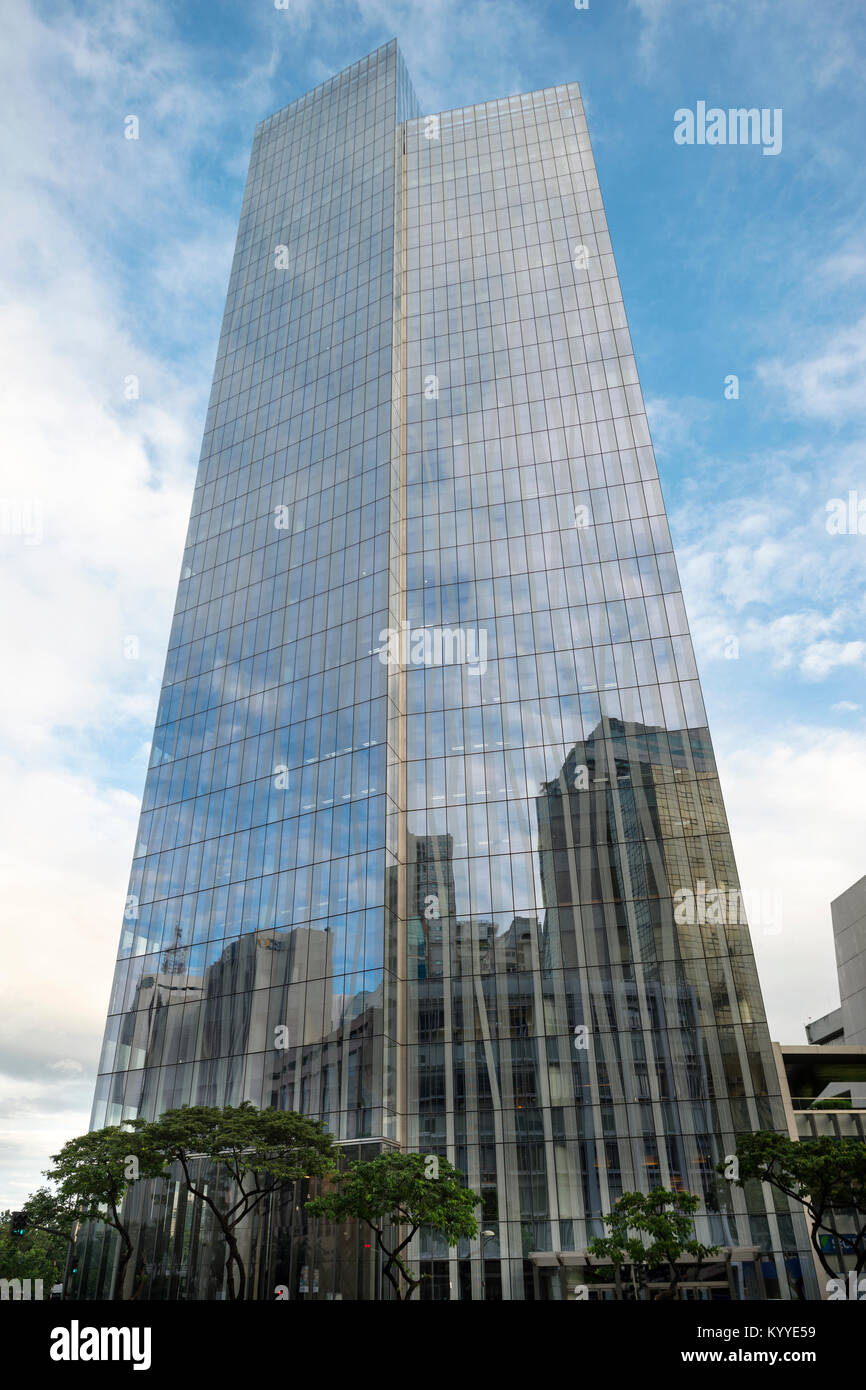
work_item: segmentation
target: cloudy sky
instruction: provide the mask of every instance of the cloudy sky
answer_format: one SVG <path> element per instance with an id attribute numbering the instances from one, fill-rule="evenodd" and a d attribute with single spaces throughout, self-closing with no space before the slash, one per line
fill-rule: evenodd
<path id="1" fill-rule="evenodd" d="M 580 81 L 651 423 L 744 887 L 782 899 L 782 931 L 754 933 L 773 1038 L 802 1043 L 804 1023 L 838 1004 L 829 901 L 866 872 L 863 789 L 866 784 L 866 535 L 828 533 L 828 502 L 855 492 L 866 504 L 866 244 L 863 237 L 866 24 L 858 0 L 617 0 L 449 0 L 212 0 L 49 3 L 12 0 L 4 8 L 0 131 L 7 197 L 0 239 L 2 478 L 0 497 L 4 679 L 0 683 L 2 990 L 0 1015 L 0 1208 L 23 1201 L 63 1140 L 86 1128 L 169 624 L 253 128 L 258 121 L 396 34 L 426 112 L 569 81 Z M 674 143 L 675 110 L 710 106 L 782 109 L 782 150 Z M 138 140 L 123 138 L 128 116 L 138 117 Z M 739 378 L 738 399 L 724 396 L 729 376 Z"/>

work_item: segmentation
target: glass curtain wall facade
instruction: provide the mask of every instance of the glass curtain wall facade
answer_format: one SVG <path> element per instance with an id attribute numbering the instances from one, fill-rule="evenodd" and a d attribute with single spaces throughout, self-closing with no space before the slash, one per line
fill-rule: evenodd
<path id="1" fill-rule="evenodd" d="M 449 1157 L 483 1199 L 481 1225 L 494 1236 L 449 1251 L 421 1236 L 412 1253 L 429 1275 L 423 1297 L 524 1299 L 538 1290 L 535 1255 L 583 1250 L 620 1192 L 660 1184 L 701 1194 L 700 1239 L 759 1250 L 768 1287 L 795 1297 L 806 1234 L 795 1217 L 720 1181 L 712 1170 L 742 1129 L 785 1125 L 747 926 L 676 904 L 738 883 L 644 408 L 578 87 L 573 84 L 422 118 L 394 41 L 262 123 L 255 137 L 190 522 L 92 1119 L 94 1127 L 186 1103 L 279 1105 L 320 1117 L 348 1148 L 368 1155 L 390 1145 Z M 261 1298 L 283 1283 L 296 1298 L 381 1297 L 375 1269 L 354 1233 L 306 1224 L 293 1198 L 262 1211 L 246 1233 L 252 1287 Z M 176 1189 L 157 1184 L 134 1192 L 139 1276 L 149 1297 L 225 1297 L 217 1235 Z M 81 1292 L 98 1295 L 110 1280 L 111 1247 L 90 1233 Z M 737 1268 L 742 1293 L 758 1293 L 748 1260 Z"/>

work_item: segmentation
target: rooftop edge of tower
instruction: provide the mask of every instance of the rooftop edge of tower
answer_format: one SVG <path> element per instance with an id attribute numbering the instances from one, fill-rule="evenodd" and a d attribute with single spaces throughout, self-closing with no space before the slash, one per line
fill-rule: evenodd
<path id="1" fill-rule="evenodd" d="M 429 112 L 412 120 L 423 120 L 433 115 L 443 118 L 469 112 L 480 112 L 490 108 L 495 108 L 499 111 L 507 110 L 509 103 L 517 99 L 524 101 L 554 93 L 567 94 L 569 100 L 577 100 L 583 104 L 579 83 L 575 81 L 512 94 L 508 96 L 489 99 L 485 101 L 463 105 L 436 112 Z"/>
<path id="2" fill-rule="evenodd" d="M 293 100 L 262 119 L 255 127 L 256 134 L 276 118 L 283 116 L 294 108 L 314 99 L 361 67 L 370 63 L 382 54 L 393 55 L 399 68 L 401 64 L 408 77 L 408 70 L 398 40 L 394 37 Z M 568 99 L 582 101 L 579 82 L 575 81 L 513 94 L 509 96 L 491 98 L 485 101 L 460 105 L 435 112 L 426 112 L 406 120 L 422 120 L 434 114 L 440 117 L 448 117 L 467 112 L 480 112 L 494 108 L 499 111 L 506 110 L 508 103 L 516 99 L 527 100 L 556 93 L 567 95 Z"/>
<path id="3" fill-rule="evenodd" d="M 346 67 L 306 91 L 292 101 L 263 118 L 255 127 L 256 135 L 271 121 L 284 115 L 292 109 L 324 93 L 328 87 L 336 86 L 340 81 L 349 76 L 357 69 L 370 64 L 381 55 L 393 55 L 398 65 L 406 66 L 398 40 L 394 37 Z"/>

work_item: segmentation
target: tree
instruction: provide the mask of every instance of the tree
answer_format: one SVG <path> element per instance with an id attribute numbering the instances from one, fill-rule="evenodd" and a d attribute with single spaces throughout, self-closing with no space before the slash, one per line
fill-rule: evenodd
<path id="1" fill-rule="evenodd" d="M 590 1242 L 587 1253 L 613 1267 L 618 1299 L 623 1297 L 621 1274 L 623 1265 L 630 1265 L 635 1298 L 639 1298 L 647 1290 L 653 1275 L 663 1269 L 667 1269 L 668 1289 L 662 1297 L 674 1298 L 680 1279 L 677 1263 L 684 1255 L 693 1256 L 697 1262 L 697 1272 L 708 1256 L 716 1253 L 719 1247 L 704 1245 L 694 1238 L 694 1215 L 700 1205 L 700 1199 L 692 1194 L 656 1187 L 648 1193 L 626 1192 L 617 1200 L 611 1213 L 602 1219 L 609 1233 Z"/>
<path id="2" fill-rule="evenodd" d="M 858 1277 L 866 1264 L 866 1146 L 861 1139 L 827 1137 L 797 1141 L 782 1133 L 760 1131 L 741 1135 L 737 1139 L 738 1176 L 729 1180 L 741 1187 L 751 1180 L 765 1182 L 803 1206 L 809 1221 L 812 1246 L 825 1272 L 833 1279 L 841 1272 L 831 1267 L 820 1244 L 819 1233 L 824 1230 L 836 1239 L 835 1213 L 854 1214 L 855 1231 L 848 1249 L 854 1252 Z M 725 1173 L 726 1163 L 717 1165 L 717 1171 Z"/>
<path id="3" fill-rule="evenodd" d="M 270 1108 L 258 1110 L 247 1100 L 237 1107 L 183 1107 L 165 1112 L 156 1122 L 133 1121 L 143 1138 L 159 1152 L 164 1163 L 179 1163 L 185 1187 L 211 1210 L 228 1248 L 226 1271 L 230 1299 L 241 1301 L 246 1297 L 246 1272 L 235 1232 L 241 1222 L 273 1193 L 284 1189 L 305 1177 L 325 1175 L 336 1170 L 333 1138 L 319 1122 L 293 1112 Z M 233 1202 L 231 1188 L 225 1201 L 217 1200 L 203 1178 L 194 1173 L 195 1161 L 202 1158 L 229 1177 L 239 1195 Z"/>
<path id="4" fill-rule="evenodd" d="M 20 1236 L 13 1235 L 11 1227 L 11 1214 L 8 1210 L 0 1214 L 0 1274 L 7 1279 L 41 1279 L 48 1288 L 62 1278 L 69 1238 L 67 1233 L 48 1232 L 29 1220 L 30 1198 L 23 1208 L 28 1218 L 25 1233 Z"/>
<path id="5" fill-rule="evenodd" d="M 123 1299 L 125 1271 L 133 1250 L 129 1229 L 123 1215 L 123 1199 L 130 1186 L 139 1179 L 162 1176 L 164 1162 L 151 1144 L 133 1128 L 111 1126 L 70 1139 L 52 1159 L 54 1166 L 44 1174 L 57 1185 L 55 1194 L 43 1188 L 28 1202 L 28 1214 L 40 1228 L 62 1234 L 68 1230 L 70 1236 L 76 1222 L 99 1221 L 116 1230 L 120 1238 L 120 1256 L 115 1278 L 114 1298 Z"/>
<path id="6" fill-rule="evenodd" d="M 80 1219 L 78 1212 L 81 1205 L 80 1200 L 61 1195 L 43 1186 L 28 1198 L 23 1209 L 27 1230 L 45 1233 L 56 1239 L 71 1242 L 75 1226 Z"/>
<path id="7" fill-rule="evenodd" d="M 377 1245 L 386 1258 L 383 1271 L 395 1291 L 398 1300 L 409 1300 L 421 1282 L 404 1262 L 402 1255 L 419 1229 L 424 1226 L 445 1237 L 450 1248 L 461 1239 L 475 1237 L 478 1229 L 474 1211 L 481 1202 L 479 1195 L 461 1185 L 462 1174 L 443 1158 L 391 1151 L 368 1161 L 353 1161 L 335 1180 L 335 1190 L 305 1203 L 311 1215 L 324 1216 L 338 1223 L 351 1218 L 364 1221 L 375 1234 Z M 394 1236 L 386 1238 L 386 1224 L 394 1228 Z M 409 1231 L 401 1237 L 401 1228 Z"/>

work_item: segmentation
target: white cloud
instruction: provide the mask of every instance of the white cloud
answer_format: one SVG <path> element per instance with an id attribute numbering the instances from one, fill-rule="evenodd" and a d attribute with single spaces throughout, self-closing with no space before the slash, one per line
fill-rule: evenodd
<path id="1" fill-rule="evenodd" d="M 709 402 L 693 397 L 679 397 L 676 401 L 660 397 L 646 398 L 645 405 L 655 451 L 659 457 L 664 457 L 691 444 L 693 432 L 697 424 L 704 421 L 710 413 Z"/>
<path id="2" fill-rule="evenodd" d="M 4 962 L 0 1032 L 0 1112 L 4 1124 L 1 1207 L 32 1190 L 48 1156 L 70 1137 L 87 1129 L 138 813 L 138 798 L 128 793 L 98 787 L 79 774 L 7 757 L 0 760 L 0 842 L 3 846 L 0 922 Z"/>
<path id="3" fill-rule="evenodd" d="M 795 416 L 823 420 L 834 426 L 866 416 L 866 316 L 849 326 L 826 335 L 819 349 L 797 357 L 777 357 L 759 365 L 758 376 L 767 388 L 780 394 L 788 410 Z"/>
<path id="4" fill-rule="evenodd" d="M 803 1023 L 839 1005 L 829 902 L 863 874 L 862 788 L 866 779 L 866 735 L 803 725 L 770 740 L 747 728 L 728 728 L 716 742 L 723 791 L 742 884 L 753 891 L 782 895 L 784 921 L 779 936 L 756 928 L 752 937 L 773 1038 L 790 1043 L 804 1042 Z"/>
<path id="5" fill-rule="evenodd" d="M 688 502 L 679 506 L 671 517 L 679 570 L 696 648 L 702 661 L 723 659 L 725 639 L 736 635 L 741 655 L 763 660 L 773 670 L 797 670 L 805 681 L 820 680 L 859 663 L 866 624 L 866 602 L 861 583 L 862 549 L 859 536 L 831 536 L 826 529 L 826 499 L 840 490 L 840 479 L 854 479 L 864 443 L 857 439 L 828 447 L 821 456 L 804 446 L 794 454 L 748 457 L 732 469 L 722 460 L 697 458 Z"/>
<path id="6" fill-rule="evenodd" d="M 856 243 L 846 247 L 823 262 L 820 268 L 821 272 L 829 281 L 841 284 L 846 284 L 866 277 L 866 253 Z"/>
<path id="7" fill-rule="evenodd" d="M 728 57 L 741 85 L 753 88 L 756 77 L 766 84 L 784 73 L 789 90 L 794 83 L 823 90 L 848 85 L 857 80 L 861 58 L 858 44 L 852 41 L 851 25 L 846 14 L 815 6 L 810 0 L 786 0 L 787 23 L 780 25 L 778 0 L 702 0 L 699 6 L 691 0 L 629 0 L 640 21 L 638 54 L 648 75 L 654 78 L 676 70 L 676 58 L 684 58 L 689 68 L 694 69 L 696 46 L 712 43 L 715 68 Z M 836 151 L 830 148 L 826 156 L 832 158 Z"/>
<path id="8" fill-rule="evenodd" d="M 800 664 L 800 669 L 807 678 L 818 680 L 825 678 L 830 672 L 839 667 L 863 665 L 866 660 L 866 642 L 862 641 L 837 642 L 825 641 L 810 643 L 803 654 Z"/>
<path id="9" fill-rule="evenodd" d="M 641 34 L 639 44 L 639 56 L 645 64 L 649 64 L 656 56 L 656 52 L 666 31 L 668 23 L 676 6 L 676 0 L 630 0 L 631 8 L 638 12 L 641 22 Z"/>
<path id="10" fill-rule="evenodd" d="M 0 627 L 5 677 L 0 686 L 0 873 L 0 919 L 4 964 L 0 1009 L 4 1179 L 13 1188 L 0 1205 L 33 1189 L 50 1152 L 87 1126 L 144 774 L 140 751 L 152 728 L 215 347 L 218 315 L 230 264 L 233 230 L 198 202 L 190 172 L 213 133 L 220 99 L 159 29 L 159 15 L 134 2 L 91 22 L 79 15 L 46 25 L 25 5 L 10 10 L 0 85 L 8 120 L 0 123 L 0 153 L 16 187 L 15 215 L 0 228 L 0 405 L 5 423 L 0 498 L 39 503 L 42 535 L 36 545 L 11 532 L 0 536 L 6 590 Z M 124 142 L 121 125 L 132 88 L 142 115 L 141 140 Z M 124 379 L 132 373 L 140 379 L 140 400 L 124 399 Z M 173 357 L 185 332 L 191 334 L 179 373 Z M 125 659 L 124 638 L 138 637 L 139 658 Z M 57 92 L 67 94 L 60 119 Z"/>

